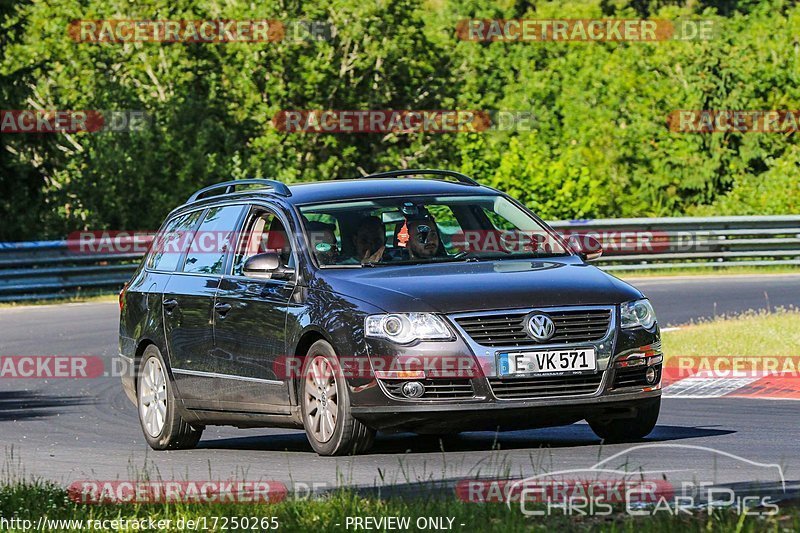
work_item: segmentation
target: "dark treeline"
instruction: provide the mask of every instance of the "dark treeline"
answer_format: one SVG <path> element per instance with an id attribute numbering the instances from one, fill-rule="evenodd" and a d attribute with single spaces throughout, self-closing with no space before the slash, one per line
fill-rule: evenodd
<path id="1" fill-rule="evenodd" d="M 152 229 L 196 188 L 219 180 L 244 177 L 274 177 L 288 182 L 343 178 L 399 167 L 445 167 L 462 171 L 518 197 L 547 219 L 602 217 L 800 213 L 797 134 L 757 133 L 686 134 L 669 130 L 666 119 L 674 110 L 800 110 L 800 8 L 788 1 L 600 0 L 555 2 L 460 0 L 296 0 L 265 2 L 62 0 L 35 2 L 0 1 L 0 109 L 123 110 L 145 111 L 152 120 L 144 129 L 124 133 L 0 134 L 0 241 L 59 237 L 78 229 Z M 69 36 L 70 21 L 78 19 L 262 19 L 323 21 L 336 28 L 329 40 L 287 38 L 277 42 L 209 44 L 185 43 L 78 43 Z M 646 42 L 479 42 L 458 39 L 456 29 L 462 19 L 636 18 L 713 20 L 716 32 L 711 40 Z M 278 111 L 307 109 L 475 110 L 525 112 L 533 117 L 520 129 L 474 133 L 284 133 L 271 122 Z"/>

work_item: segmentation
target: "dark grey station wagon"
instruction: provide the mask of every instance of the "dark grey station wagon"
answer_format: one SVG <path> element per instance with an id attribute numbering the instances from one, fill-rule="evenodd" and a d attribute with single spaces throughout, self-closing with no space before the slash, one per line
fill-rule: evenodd
<path id="1" fill-rule="evenodd" d="M 513 198 L 456 172 L 440 170 L 402 170 L 355 179 L 291 185 L 260 179 L 230 181 L 201 189 L 168 216 L 140 267 L 121 293 L 120 352 L 127 367 L 122 385 L 137 408 L 145 439 L 155 450 L 195 447 L 206 425 L 304 428 L 311 446 L 321 455 L 364 453 L 371 447 L 377 430 L 443 435 L 473 430 L 506 430 L 564 425 L 586 419 L 598 437 L 611 441 L 643 438 L 654 429 L 660 409 L 662 356 L 659 330 L 651 304 L 637 289 L 587 263 L 601 254 L 599 243 L 590 237 L 564 239 Z"/>

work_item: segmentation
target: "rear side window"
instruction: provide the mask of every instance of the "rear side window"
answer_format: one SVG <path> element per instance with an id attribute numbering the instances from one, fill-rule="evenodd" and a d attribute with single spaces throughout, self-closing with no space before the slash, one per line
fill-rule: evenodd
<path id="1" fill-rule="evenodd" d="M 183 267 L 183 272 L 216 275 L 222 275 L 226 254 L 235 244 L 235 235 L 237 224 L 244 207 L 239 205 L 210 208 L 193 237 Z"/>
<path id="2" fill-rule="evenodd" d="M 146 264 L 148 269 L 167 272 L 175 271 L 184 250 L 187 238 L 199 219 L 202 211 L 195 211 L 175 218 L 168 222 L 154 240 Z"/>

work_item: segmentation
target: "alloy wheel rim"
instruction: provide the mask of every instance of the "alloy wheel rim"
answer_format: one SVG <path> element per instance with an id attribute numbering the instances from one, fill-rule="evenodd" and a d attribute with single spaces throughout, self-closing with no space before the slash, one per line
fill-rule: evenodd
<path id="1" fill-rule="evenodd" d="M 324 356 L 318 356 L 313 359 L 308 368 L 305 380 L 305 398 L 307 426 L 314 437 L 318 442 L 327 442 L 332 438 L 338 418 L 338 392 L 335 374 L 329 361 Z"/>
<path id="2" fill-rule="evenodd" d="M 156 358 L 150 358 L 145 366 L 139 388 L 139 408 L 142 425 L 150 436 L 154 438 L 160 435 L 165 424 L 167 407 L 166 384 L 166 377 L 162 366 Z"/>

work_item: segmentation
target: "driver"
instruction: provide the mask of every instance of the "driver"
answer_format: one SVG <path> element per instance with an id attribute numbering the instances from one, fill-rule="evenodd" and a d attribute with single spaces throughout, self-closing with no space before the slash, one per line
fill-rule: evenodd
<path id="1" fill-rule="evenodd" d="M 339 260 L 339 251 L 335 234 L 335 227 L 336 226 L 318 221 L 307 221 L 306 223 L 312 242 L 313 252 L 320 264 L 325 265 L 336 264 Z"/>
<path id="2" fill-rule="evenodd" d="M 428 259 L 440 255 L 440 240 L 436 223 L 432 216 L 428 215 L 424 218 L 408 220 L 406 224 L 408 235 L 408 239 L 406 246 L 409 256 L 412 258 Z"/>

